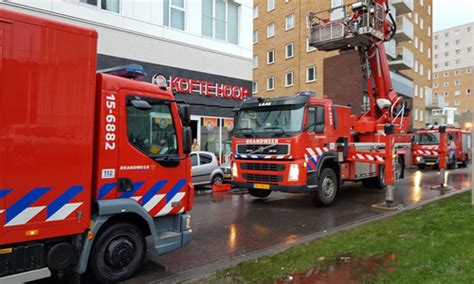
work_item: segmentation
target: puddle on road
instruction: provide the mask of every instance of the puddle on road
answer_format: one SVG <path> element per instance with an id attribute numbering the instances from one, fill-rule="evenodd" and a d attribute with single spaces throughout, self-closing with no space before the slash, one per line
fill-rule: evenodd
<path id="1" fill-rule="evenodd" d="M 353 258 L 351 253 L 337 258 L 335 262 L 321 268 L 315 268 L 305 272 L 299 273 L 295 273 L 287 277 L 287 279 L 275 281 L 275 284 L 293 283 L 302 284 L 322 284 L 359 283 L 363 281 L 365 277 L 381 272 L 390 272 L 394 270 L 395 266 L 389 263 L 396 258 L 396 254 L 389 254 L 382 257 L 354 258 Z"/>

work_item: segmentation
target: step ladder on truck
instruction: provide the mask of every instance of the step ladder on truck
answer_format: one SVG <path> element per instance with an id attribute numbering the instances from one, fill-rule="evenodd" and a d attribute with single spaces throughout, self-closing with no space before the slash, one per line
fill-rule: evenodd
<path id="1" fill-rule="evenodd" d="M 310 44 L 321 51 L 341 51 L 356 49 L 360 58 L 363 76 L 367 80 L 370 109 L 364 113 L 353 115 L 350 107 L 333 104 L 329 93 L 321 98 L 315 96 L 313 92 L 300 92 L 294 96 L 271 99 L 253 97 L 244 101 L 236 111 L 236 125 L 234 129 L 233 148 L 234 155 L 231 168 L 233 186 L 248 189 L 251 195 L 260 198 L 266 197 L 273 191 L 309 193 L 314 201 L 319 204 L 328 205 L 332 203 L 342 183 L 346 181 L 361 182 L 366 186 L 383 188 L 387 185 L 386 207 L 395 206 L 393 199 L 393 184 L 395 180 L 403 177 L 406 155 L 410 155 L 410 137 L 407 133 L 410 125 L 410 110 L 393 90 L 384 43 L 392 38 L 396 31 L 396 24 L 390 13 L 388 1 L 378 0 L 366 0 L 309 15 L 310 31 Z M 343 10 L 343 17 L 338 20 L 327 20 L 334 9 Z"/>
<path id="2" fill-rule="evenodd" d="M 97 47 L 98 34 L 93 30 L 6 10 L 0 8 L 0 82 L 0 283 L 23 283 L 51 276 L 57 276 L 73 271 L 76 275 L 84 273 L 88 267 L 99 283 L 115 283 L 131 277 L 141 269 L 147 249 L 145 237 L 149 236 L 156 253 L 162 255 L 185 246 L 191 239 L 190 216 L 193 200 L 193 187 L 191 181 L 191 163 L 188 155 L 191 150 L 191 135 L 189 106 L 178 103 L 165 83 L 159 86 L 130 79 L 144 76 L 144 71 L 132 66 L 107 70 L 111 74 L 96 73 Z"/>

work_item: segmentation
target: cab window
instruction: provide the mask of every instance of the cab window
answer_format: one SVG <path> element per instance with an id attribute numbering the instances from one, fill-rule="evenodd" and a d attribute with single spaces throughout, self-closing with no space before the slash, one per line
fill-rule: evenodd
<path id="1" fill-rule="evenodd" d="M 324 132 L 325 122 L 325 111 L 324 106 L 310 106 L 308 110 L 308 131 L 319 133 L 320 133 Z"/>
<path id="2" fill-rule="evenodd" d="M 178 155 L 178 146 L 175 126 L 169 103 L 166 101 L 145 97 L 129 96 L 126 109 L 127 115 L 127 131 L 129 142 L 136 148 L 145 154 L 151 157 Z M 145 101 L 149 104 L 150 108 L 138 108 L 132 105 L 131 101 L 137 99 Z"/>

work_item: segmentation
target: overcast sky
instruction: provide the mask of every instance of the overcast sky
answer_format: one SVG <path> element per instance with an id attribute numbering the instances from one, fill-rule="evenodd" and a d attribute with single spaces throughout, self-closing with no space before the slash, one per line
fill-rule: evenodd
<path id="1" fill-rule="evenodd" d="M 474 0 L 433 0 L 433 22 L 434 20 L 433 29 L 435 32 L 441 30 L 468 23 L 474 22 Z"/>

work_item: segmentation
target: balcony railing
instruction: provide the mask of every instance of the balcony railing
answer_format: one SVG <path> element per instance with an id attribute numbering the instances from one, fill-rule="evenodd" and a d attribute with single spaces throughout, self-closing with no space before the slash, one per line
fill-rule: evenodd
<path id="1" fill-rule="evenodd" d="M 413 12 L 414 8 L 414 4 L 413 0 L 390 0 L 390 4 L 392 4 L 395 8 L 397 10 L 397 14 L 400 15 L 409 13 Z"/>
<path id="2" fill-rule="evenodd" d="M 425 89 L 425 108 L 428 109 L 434 110 L 435 109 L 442 109 L 446 107 L 445 99 L 444 96 L 440 95 L 436 95 L 431 92 L 432 91 L 426 91 L 431 89 Z"/>
<path id="3" fill-rule="evenodd" d="M 414 57 L 413 53 L 407 48 L 405 47 L 398 47 L 397 50 L 397 56 L 394 60 L 389 62 L 390 68 L 397 71 L 404 70 L 413 69 Z"/>
<path id="4" fill-rule="evenodd" d="M 414 27 L 412 22 L 405 16 L 398 16 L 396 22 L 397 20 L 397 31 L 394 37 L 394 39 L 398 42 L 404 42 L 413 40 L 414 36 Z"/>

